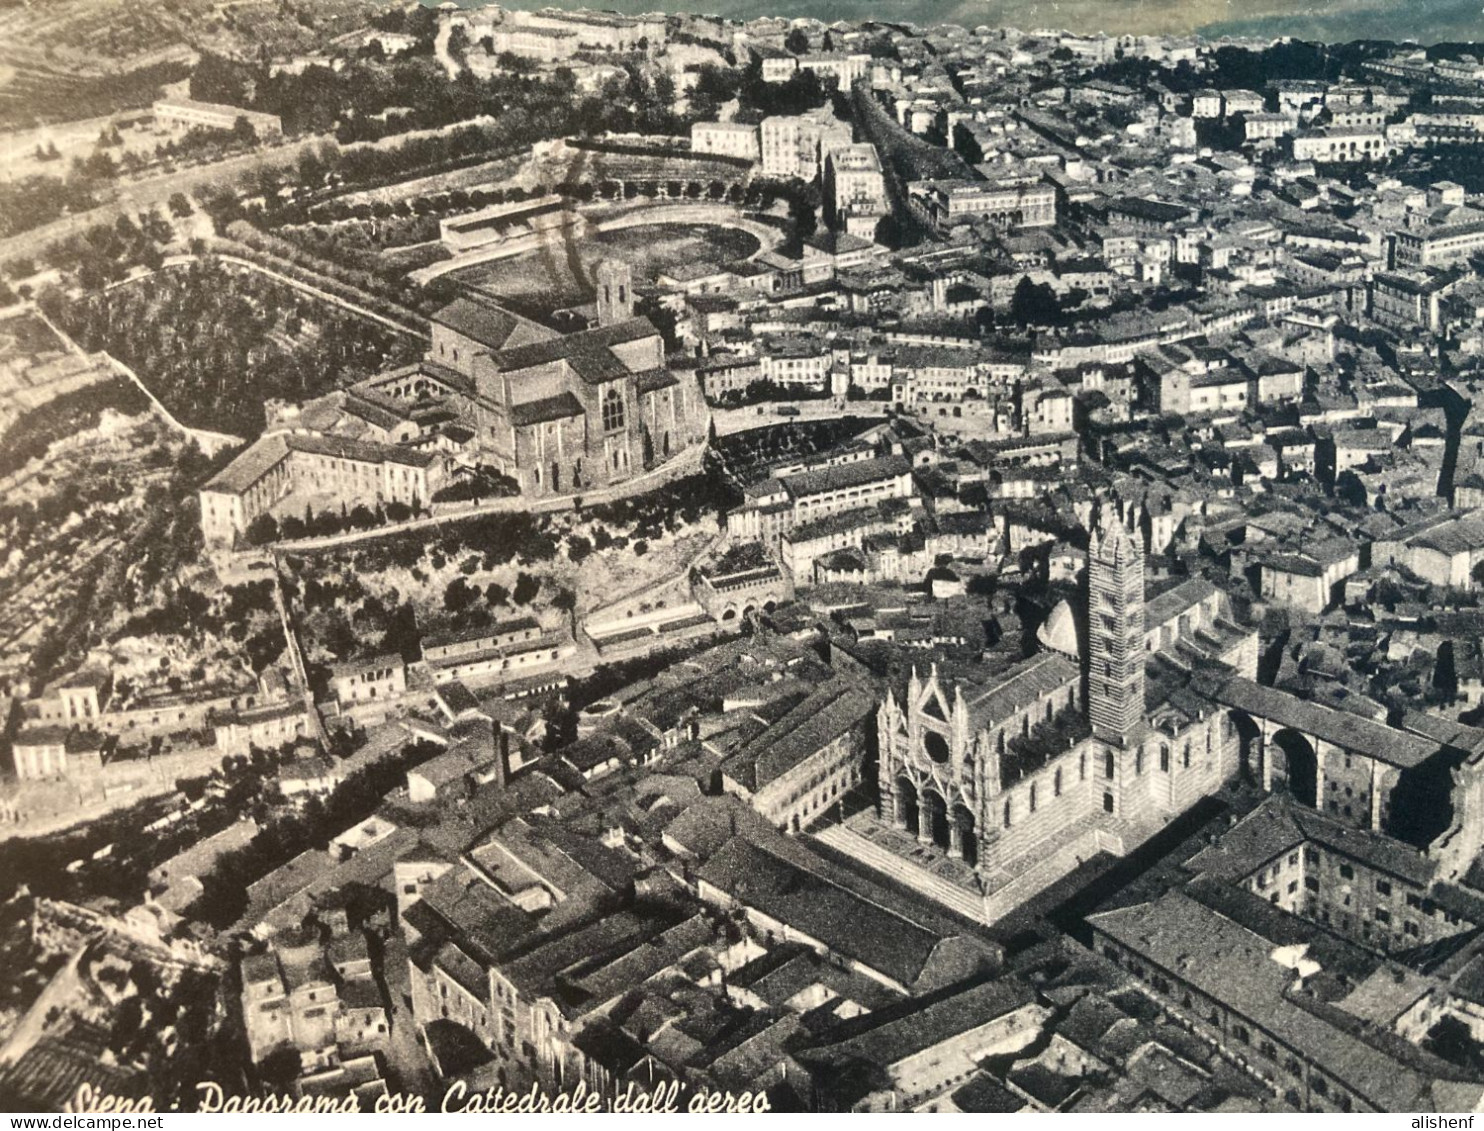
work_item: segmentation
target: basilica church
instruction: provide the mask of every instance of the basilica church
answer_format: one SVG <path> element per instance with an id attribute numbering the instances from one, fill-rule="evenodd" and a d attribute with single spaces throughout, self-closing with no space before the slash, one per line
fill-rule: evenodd
<path id="1" fill-rule="evenodd" d="M 626 481 L 705 441 L 710 416 L 694 371 L 668 367 L 661 332 L 636 311 L 631 269 L 620 261 L 604 261 L 594 268 L 594 324 L 566 335 L 518 315 L 494 296 L 472 287 L 432 316 L 427 355 L 412 365 L 388 370 L 300 405 L 267 401 L 265 431 L 201 490 L 203 531 L 208 545 L 229 546 L 262 514 L 398 503 L 424 507 L 459 476 L 482 467 L 512 479 L 526 496 L 571 494 Z"/>
<path id="2" fill-rule="evenodd" d="M 940 891 L 945 880 L 967 893 L 988 922 L 1102 851 L 1125 854 L 1239 772 L 1241 744 L 1228 716 L 1189 687 L 1193 671 L 1214 666 L 1251 678 L 1256 675 L 1257 633 L 1234 624 L 1225 594 L 1201 579 L 1189 579 L 1146 599 L 1143 548 L 1113 506 L 1105 506 L 1090 539 L 1084 609 L 1060 604 L 1040 631 L 1041 651 L 991 679 L 943 664 L 912 674 L 903 698 L 889 692 L 878 709 L 879 779 L 878 846 L 893 848 L 908 864 L 901 879 L 919 870 Z"/>

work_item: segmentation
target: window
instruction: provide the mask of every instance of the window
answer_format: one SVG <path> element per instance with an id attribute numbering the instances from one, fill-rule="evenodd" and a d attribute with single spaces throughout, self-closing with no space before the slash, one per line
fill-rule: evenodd
<path id="1" fill-rule="evenodd" d="M 1135 773 L 1141 776 L 1143 767 L 1143 746 L 1136 748 L 1135 759 Z"/>
<path id="2" fill-rule="evenodd" d="M 1167 744 L 1162 744 L 1160 750 L 1160 770 L 1163 772 L 1169 772 L 1170 768 L 1170 752 Z"/>
<path id="3" fill-rule="evenodd" d="M 1062 770 L 1059 766 L 1055 771 L 1053 780 L 1054 796 L 1060 796 L 1062 791 Z"/>
<path id="4" fill-rule="evenodd" d="M 621 390 L 616 386 L 610 386 L 604 394 L 602 404 L 602 418 L 604 432 L 617 430 L 624 427 L 625 419 L 624 405 Z"/>
<path id="5" fill-rule="evenodd" d="M 1007 799 L 1004 804 L 1003 813 L 1003 823 L 1005 828 L 1009 828 L 1011 824 L 1012 812 L 1012 808 L 1011 801 Z"/>
<path id="6" fill-rule="evenodd" d="M 1320 888 L 1319 880 L 1315 877 L 1306 877 L 1304 882 L 1307 890 L 1315 892 L 1318 892 Z"/>
<path id="7" fill-rule="evenodd" d="M 1377 908 L 1374 914 L 1375 920 L 1379 923 L 1386 924 L 1391 921 L 1391 917 L 1390 912 L 1385 909 Z"/>
<path id="8" fill-rule="evenodd" d="M 1103 808 L 1105 812 L 1110 814 L 1114 812 L 1114 799 L 1111 792 L 1105 792 L 1103 796 Z"/>
<path id="9" fill-rule="evenodd" d="M 1029 793 L 1029 809 L 1033 814 L 1037 808 L 1037 786 L 1033 783 L 1030 788 Z"/>
<path id="10" fill-rule="evenodd" d="M 1115 776 L 1115 758 L 1112 750 L 1105 753 L 1105 777 L 1111 781 Z"/>
<path id="11" fill-rule="evenodd" d="M 1350 880 L 1354 878 L 1354 872 L 1352 867 L 1346 864 L 1339 865 L 1339 873 L 1343 879 Z"/>
<path id="12" fill-rule="evenodd" d="M 1377 893 L 1383 895 L 1390 895 L 1392 891 L 1390 882 L 1378 879 L 1375 883 Z"/>

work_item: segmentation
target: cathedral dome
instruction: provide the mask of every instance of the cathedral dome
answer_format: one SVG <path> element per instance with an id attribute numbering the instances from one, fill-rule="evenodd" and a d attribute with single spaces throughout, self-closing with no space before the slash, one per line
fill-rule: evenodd
<path id="1" fill-rule="evenodd" d="M 1075 659 L 1079 656 L 1078 635 L 1073 611 L 1066 600 L 1061 600 L 1037 632 L 1037 638 L 1041 645 L 1048 650 L 1058 652 Z"/>

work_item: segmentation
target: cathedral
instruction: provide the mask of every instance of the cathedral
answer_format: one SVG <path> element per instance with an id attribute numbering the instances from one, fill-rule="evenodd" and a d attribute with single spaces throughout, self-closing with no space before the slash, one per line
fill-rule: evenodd
<path id="1" fill-rule="evenodd" d="M 879 776 L 878 846 L 893 846 L 909 865 L 898 874 L 910 883 L 914 871 L 923 873 L 925 888 L 940 891 L 945 880 L 972 896 L 978 914 L 990 922 L 1100 851 L 1125 854 L 1238 772 L 1241 745 L 1228 716 L 1188 688 L 1191 671 L 1216 664 L 1248 676 L 1256 674 L 1256 634 L 1233 623 L 1224 593 L 1195 578 L 1146 600 L 1143 550 L 1113 507 L 1106 506 L 1090 539 L 1082 632 L 1069 605 L 1059 605 L 1040 632 L 1041 652 L 992 678 L 938 665 L 912 675 L 902 699 L 890 691 L 878 708 Z"/>

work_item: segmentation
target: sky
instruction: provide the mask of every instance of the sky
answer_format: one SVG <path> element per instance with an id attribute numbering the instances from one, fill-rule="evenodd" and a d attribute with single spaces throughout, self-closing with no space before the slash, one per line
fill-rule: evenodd
<path id="1" fill-rule="evenodd" d="M 982 24 L 1028 29 L 1047 27 L 1085 33 L 1238 35 L 1266 37 L 1290 36 L 1334 42 L 1368 38 L 1431 42 L 1464 40 L 1484 42 L 1484 0 L 585 0 L 507 0 L 508 7 L 592 7 L 632 13 L 646 11 L 694 11 L 742 20 L 771 15 L 931 24 L 947 22 L 972 27 Z M 464 0 L 475 7 L 479 0 Z"/>

